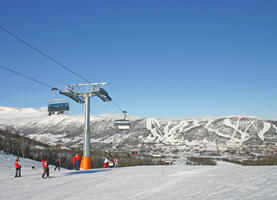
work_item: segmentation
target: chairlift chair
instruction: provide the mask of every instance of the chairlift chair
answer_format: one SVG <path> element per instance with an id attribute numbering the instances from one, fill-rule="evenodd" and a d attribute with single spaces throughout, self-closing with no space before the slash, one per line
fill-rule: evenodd
<path id="1" fill-rule="evenodd" d="M 51 90 L 53 91 L 53 99 L 51 99 L 48 103 L 48 111 L 49 115 L 51 115 L 55 113 L 62 114 L 66 111 L 67 111 L 71 110 L 69 108 L 69 103 L 65 102 L 68 100 L 64 99 L 56 99 L 55 96 L 55 91 L 59 89 L 55 88 L 52 88 Z"/>
<path id="2" fill-rule="evenodd" d="M 123 119 L 119 119 L 114 121 L 114 125 L 115 129 L 122 130 L 129 130 L 130 128 L 130 121 L 126 119 L 126 116 L 127 112 L 125 111 L 121 112 L 124 114 L 124 118 Z"/>

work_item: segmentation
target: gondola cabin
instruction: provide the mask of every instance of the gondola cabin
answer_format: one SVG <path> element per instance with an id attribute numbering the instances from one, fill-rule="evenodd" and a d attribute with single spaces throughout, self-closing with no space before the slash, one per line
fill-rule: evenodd
<path id="1" fill-rule="evenodd" d="M 57 112 L 58 114 L 62 114 L 66 111 L 69 111 L 69 103 L 52 103 L 48 105 L 48 109 L 49 115 L 53 114 Z"/>
<path id="2" fill-rule="evenodd" d="M 48 111 L 49 115 L 55 114 L 55 113 L 59 114 L 63 114 L 65 111 L 69 111 L 69 104 L 70 103 L 64 102 L 68 100 L 64 99 L 56 99 L 55 96 L 55 91 L 59 90 L 57 88 L 53 88 L 51 89 L 53 93 L 53 99 L 48 102 Z"/>
<path id="3" fill-rule="evenodd" d="M 129 130 L 130 128 L 130 121 L 126 119 L 126 117 L 127 111 L 123 111 L 124 117 L 123 119 L 119 119 L 114 121 L 114 128 L 120 130 Z"/>
<path id="4" fill-rule="evenodd" d="M 116 120 L 115 119 L 114 124 L 115 129 L 122 130 L 129 130 L 130 128 L 130 121 L 128 120 L 122 119 L 118 119 L 120 120 Z"/>

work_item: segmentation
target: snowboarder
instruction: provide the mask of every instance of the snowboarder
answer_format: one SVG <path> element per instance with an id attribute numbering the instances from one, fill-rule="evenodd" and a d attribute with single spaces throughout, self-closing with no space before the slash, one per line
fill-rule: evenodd
<path id="1" fill-rule="evenodd" d="M 44 171 L 43 175 L 42 173 L 42 178 L 46 178 L 49 177 L 49 164 L 48 159 L 46 154 L 42 160 L 42 164 Z"/>
<path id="2" fill-rule="evenodd" d="M 78 153 L 76 156 L 76 169 L 79 170 L 80 169 L 81 159 L 80 155 Z"/>
<path id="3" fill-rule="evenodd" d="M 109 168 L 109 163 L 110 161 L 106 158 L 105 157 L 104 164 L 104 168 Z"/>
<path id="4" fill-rule="evenodd" d="M 61 162 L 60 158 L 57 158 L 56 163 L 56 165 L 54 170 L 56 170 L 58 167 L 58 171 L 60 171 L 61 163 Z"/>
<path id="5" fill-rule="evenodd" d="M 16 158 L 15 164 L 16 170 L 15 178 L 16 177 L 21 177 L 21 165 L 19 159 L 20 158 Z"/>
<path id="6" fill-rule="evenodd" d="M 114 158 L 114 167 L 119 167 L 118 159 L 115 157 Z"/>

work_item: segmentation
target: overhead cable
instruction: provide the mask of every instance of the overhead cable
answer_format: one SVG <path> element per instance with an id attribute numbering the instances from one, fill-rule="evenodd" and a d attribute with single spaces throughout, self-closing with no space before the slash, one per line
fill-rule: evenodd
<path id="1" fill-rule="evenodd" d="M 34 50 L 45 57 L 49 59 L 63 68 L 68 71 L 80 78 L 89 83 L 91 83 L 90 81 L 77 73 L 73 71 L 63 64 L 52 57 L 48 55 L 39 49 L 35 47 L 29 43 L 19 37 L 6 29 L 4 27 L 0 26 L 0 29 L 7 33 L 22 43 Z M 123 111 L 117 103 L 113 100 L 112 101 L 117 108 L 122 112 L 124 112 Z M 29 77 L 27 78 L 32 80 L 32 78 Z M 17 73 L 19 75 L 20 73 L 15 72 L 13 73 Z M 21 74 L 24 76 L 26 75 Z M 8 71 L 10 71 L 9 69 Z M 33 80 L 34 82 L 34 79 Z"/>
<path id="2" fill-rule="evenodd" d="M 77 73 L 73 71 L 67 67 L 63 64 L 58 61 L 52 57 L 43 52 L 29 43 L 20 38 L 11 32 L 1 26 L 0 25 L 0 29 L 7 33 L 13 37 L 27 46 L 31 48 L 40 54 L 46 57 L 63 68 L 77 76 L 82 79 L 86 81 L 87 82 L 89 82 L 89 80 L 88 80 Z"/>
<path id="3" fill-rule="evenodd" d="M 3 66 L 0 65 L 0 69 L 1 68 L 8 71 L 23 77 L 27 79 L 31 80 L 35 82 L 50 88 L 53 89 L 51 88 L 56 88 L 48 84 L 33 78 L 29 76 L 23 74 L 19 72 L 13 70 L 7 67 Z"/>
<path id="4" fill-rule="evenodd" d="M 123 112 L 123 111 L 119 105 L 113 100 L 112 101 L 117 108 L 122 112 Z"/>

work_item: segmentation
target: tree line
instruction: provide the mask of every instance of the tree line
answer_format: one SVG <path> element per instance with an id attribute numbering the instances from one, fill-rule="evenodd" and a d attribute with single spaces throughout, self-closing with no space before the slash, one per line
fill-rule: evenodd
<path id="1" fill-rule="evenodd" d="M 277 156 L 264 156 L 266 157 L 262 157 L 255 159 L 240 160 L 230 159 L 223 159 L 224 161 L 233 163 L 238 164 L 245 166 L 258 166 L 273 165 L 277 165 Z"/>
<path id="2" fill-rule="evenodd" d="M 29 138 L 19 134 L 20 133 L 13 133 L 7 130 L 0 130 L 0 149 L 7 153 L 15 155 L 19 157 L 28 158 L 33 159 L 31 160 L 41 161 L 45 154 L 47 155 L 50 164 L 54 165 L 58 157 L 61 161 L 61 167 L 69 169 L 73 169 L 72 159 L 77 153 L 81 155 L 82 149 L 78 147 L 77 148 L 67 149 L 62 148 L 60 145 L 52 146 L 43 143 Z M 151 157 L 143 156 L 134 157 L 128 152 L 114 152 L 107 150 L 91 150 L 92 160 L 92 168 L 102 168 L 104 159 L 108 158 L 111 162 L 115 156 L 119 159 L 119 164 L 121 167 L 143 165 L 152 165 L 157 164 L 164 165 L 168 163 L 161 161 L 154 161 Z"/>

